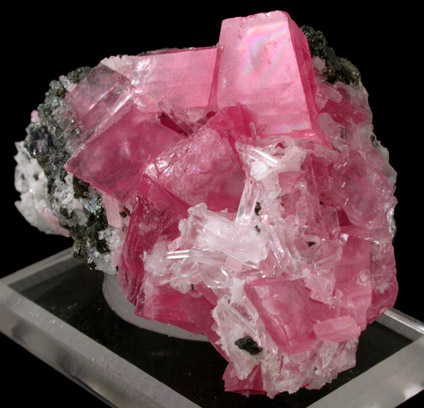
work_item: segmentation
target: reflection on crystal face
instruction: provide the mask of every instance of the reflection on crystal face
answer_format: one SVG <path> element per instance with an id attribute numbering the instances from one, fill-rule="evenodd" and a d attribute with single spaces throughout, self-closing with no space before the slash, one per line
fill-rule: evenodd
<path id="1" fill-rule="evenodd" d="M 374 137 L 367 93 L 353 65 L 339 58 L 344 69 L 328 78 L 327 60 L 311 56 L 307 38 L 286 13 L 277 11 L 223 20 L 218 46 L 152 52 L 135 56 L 109 57 L 89 72 L 83 69 L 63 78 L 51 92 L 56 106 L 50 118 L 42 106 L 32 119 L 25 142 L 18 145 L 16 186 L 22 196 L 17 206 L 30 223 L 45 231 L 73 236 L 76 254 L 100 270 L 117 274 L 118 283 L 138 316 L 204 334 L 229 363 L 224 375 L 225 389 L 246 394 L 263 393 L 271 397 L 282 392 L 296 392 L 300 387 L 319 388 L 355 364 L 355 354 L 360 332 L 394 303 L 397 294 L 396 269 L 393 246 L 396 173 L 388 163 L 388 153 Z M 309 39 L 316 35 L 311 28 L 304 29 Z"/>

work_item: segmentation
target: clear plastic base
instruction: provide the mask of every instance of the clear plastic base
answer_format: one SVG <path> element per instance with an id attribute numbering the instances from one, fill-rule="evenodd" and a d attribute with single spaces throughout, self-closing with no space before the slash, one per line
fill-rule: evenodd
<path id="1" fill-rule="evenodd" d="M 220 408 L 241 406 L 266 408 L 287 407 L 395 407 L 424 389 L 424 324 L 393 309 L 387 312 L 362 333 L 358 349 L 356 367 L 340 374 L 336 380 L 319 390 L 300 390 L 294 394 L 281 394 L 272 399 L 259 395 L 247 397 L 225 392 L 222 377 L 226 363 L 209 343 L 180 338 L 186 334 L 172 332 L 160 333 L 163 328 L 150 330 L 138 327 L 124 320 L 130 320 L 128 310 L 119 310 L 122 302 L 114 297 L 118 293 L 103 291 L 104 274 L 91 271 L 71 256 L 69 249 L 0 280 L 0 328 L 2 332 L 35 355 L 112 406 L 121 407 L 169 407 L 182 408 L 197 407 Z M 108 302 L 123 319 L 113 312 Z"/>

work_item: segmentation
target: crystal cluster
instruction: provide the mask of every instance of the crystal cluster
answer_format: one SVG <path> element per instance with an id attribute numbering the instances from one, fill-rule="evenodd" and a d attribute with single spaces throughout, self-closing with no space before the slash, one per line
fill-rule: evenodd
<path id="1" fill-rule="evenodd" d="M 322 33 L 305 26 L 300 29 L 285 12 L 274 12 L 224 20 L 217 47 L 169 49 L 137 55 L 105 58 L 94 69 L 82 68 L 52 83 L 44 104 L 34 111 L 26 140 L 18 144 L 16 187 L 23 195 L 17 207 L 30 222 L 44 231 L 73 236 L 75 254 L 97 269 L 117 274 L 118 282 L 139 316 L 204 334 L 229 363 L 224 375 L 225 390 L 247 394 L 264 393 L 271 397 L 286 391 L 292 393 L 302 387 L 319 388 L 353 365 L 360 332 L 393 304 L 397 294 L 396 270 L 393 247 L 396 172 L 389 166 L 388 153 L 375 138 L 367 95 L 356 68 L 328 47 Z"/>

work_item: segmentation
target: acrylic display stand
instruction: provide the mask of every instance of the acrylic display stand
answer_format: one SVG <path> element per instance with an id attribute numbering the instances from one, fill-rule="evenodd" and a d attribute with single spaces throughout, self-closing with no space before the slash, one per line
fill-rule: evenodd
<path id="1" fill-rule="evenodd" d="M 424 389 L 424 323 L 393 309 L 388 311 L 362 333 L 357 354 L 357 366 L 340 374 L 336 380 L 319 390 L 300 390 L 294 394 L 283 393 L 272 399 L 260 395 L 246 396 L 225 392 L 222 377 L 226 363 L 211 345 L 200 338 L 186 339 L 183 333 L 163 332 L 163 327 L 140 328 L 118 316 L 128 317 L 127 311 L 112 310 L 108 303 L 114 304 L 113 282 L 105 282 L 102 273 L 90 271 L 85 265 L 71 256 L 70 250 L 66 250 L 0 280 L 0 329 L 6 335 L 36 356 L 113 407 L 187 408 L 192 407 L 222 408 L 233 407 L 311 407 L 315 408 L 364 407 L 395 407 Z"/>

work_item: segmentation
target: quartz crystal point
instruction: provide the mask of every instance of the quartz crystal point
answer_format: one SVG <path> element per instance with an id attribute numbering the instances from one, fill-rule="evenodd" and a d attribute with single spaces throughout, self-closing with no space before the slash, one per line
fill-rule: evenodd
<path id="1" fill-rule="evenodd" d="M 16 186 L 22 195 L 17 207 L 31 223 L 44 231 L 74 237 L 74 253 L 99 270 L 117 274 L 118 282 L 137 315 L 205 335 L 229 365 L 223 375 L 226 390 L 246 394 L 267 394 L 270 398 L 281 392 L 295 392 L 300 388 L 316 389 L 335 378 L 339 372 L 353 367 L 360 333 L 395 302 L 397 293 L 396 270 L 393 246 L 396 173 L 388 163 L 388 153 L 374 137 L 367 93 L 354 66 L 328 48 L 322 35 L 307 27 L 300 30 L 287 13 L 278 11 L 223 20 L 218 44 L 214 47 L 164 50 L 132 56 L 109 57 L 92 69 L 80 69 L 53 83 L 44 103 L 34 112 L 25 142 L 18 144 Z"/>

